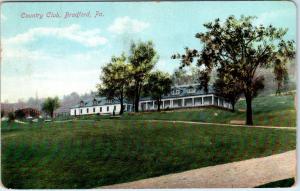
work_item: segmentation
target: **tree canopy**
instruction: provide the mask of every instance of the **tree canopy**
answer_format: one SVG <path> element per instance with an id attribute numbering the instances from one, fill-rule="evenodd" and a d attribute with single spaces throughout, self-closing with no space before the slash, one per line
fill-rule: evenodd
<path id="1" fill-rule="evenodd" d="M 230 76 L 234 76 L 236 80 L 240 82 L 240 87 L 246 99 L 247 107 L 246 124 L 253 125 L 252 114 L 252 100 L 263 87 L 264 77 L 256 71 L 260 68 L 278 67 L 285 68 L 285 64 L 287 60 L 294 58 L 295 52 L 294 41 L 283 39 L 288 29 L 278 28 L 271 25 L 267 26 L 260 25 L 255 27 L 253 23 L 255 17 L 247 16 L 242 16 L 238 19 L 233 16 L 229 16 L 223 23 L 218 19 L 203 25 L 207 31 L 198 33 L 194 36 L 201 42 L 202 46 L 200 50 L 185 48 L 185 52 L 183 55 L 177 54 L 173 55 L 172 58 L 180 59 L 181 63 L 181 67 L 190 66 L 194 61 L 201 71 L 200 82 L 203 88 L 207 88 L 209 82 L 210 74 L 215 67 L 218 72 L 222 72 L 222 80 L 227 84 L 231 80 Z M 280 72 L 275 72 L 276 77 Z M 278 78 L 280 81 L 282 78 Z"/>
<path id="2" fill-rule="evenodd" d="M 42 105 L 42 110 L 52 117 L 53 119 L 54 115 L 54 111 L 59 108 L 60 104 L 59 99 L 58 97 L 54 97 L 54 98 L 49 97 L 47 98 L 46 99 Z"/>
<path id="3" fill-rule="evenodd" d="M 130 83 L 131 79 L 132 68 L 130 64 L 126 63 L 126 58 L 124 54 L 123 53 L 120 57 L 115 57 L 114 55 L 111 59 L 110 63 L 109 63 L 102 68 L 102 72 L 100 78 L 101 82 L 102 83 L 97 85 L 98 91 L 100 95 L 105 96 L 109 99 L 113 99 L 117 98 L 120 102 L 121 107 L 120 111 L 120 115 L 123 114 L 124 110 L 124 100 L 125 96 L 126 86 Z"/>
<path id="4" fill-rule="evenodd" d="M 138 112 L 139 108 L 139 102 L 141 94 L 142 88 L 149 74 L 154 67 L 158 59 L 158 55 L 155 49 L 154 48 L 154 44 L 150 41 L 146 42 L 142 42 L 134 43 L 131 44 L 129 59 L 129 63 L 131 64 L 132 68 L 132 74 L 134 90 L 135 93 L 134 98 L 134 108 L 135 112 Z"/>
<path id="5" fill-rule="evenodd" d="M 165 73 L 160 71 L 156 71 L 156 72 L 151 73 L 148 79 L 148 81 L 144 88 L 145 94 L 151 96 L 155 101 L 156 99 L 157 107 L 158 105 L 157 110 L 160 111 L 162 96 L 168 94 L 171 90 L 172 80 L 168 73 Z"/>

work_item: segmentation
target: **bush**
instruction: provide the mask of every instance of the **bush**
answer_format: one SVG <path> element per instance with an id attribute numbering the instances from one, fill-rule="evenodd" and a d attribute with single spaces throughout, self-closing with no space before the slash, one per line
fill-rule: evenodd
<path id="1" fill-rule="evenodd" d="M 1 110 L 1 118 L 3 118 L 5 114 L 5 111 L 3 110 Z"/>
<path id="2" fill-rule="evenodd" d="M 15 118 L 15 113 L 13 112 L 9 112 L 8 115 L 8 121 L 10 122 L 14 121 L 16 117 Z"/>
<path id="3" fill-rule="evenodd" d="M 24 111 L 25 110 L 16 110 L 14 116 L 15 114 L 15 118 L 20 119 L 24 119 L 26 115 Z"/>

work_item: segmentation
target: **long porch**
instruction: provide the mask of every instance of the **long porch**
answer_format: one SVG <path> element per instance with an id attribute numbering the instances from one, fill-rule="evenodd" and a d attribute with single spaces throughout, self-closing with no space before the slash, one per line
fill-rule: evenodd
<path id="1" fill-rule="evenodd" d="M 216 106 L 224 108 L 231 109 L 231 105 L 227 101 L 220 97 L 218 97 L 212 94 L 209 95 L 195 96 L 176 98 L 172 98 L 162 99 L 161 104 L 161 109 L 167 109 L 186 108 L 190 107 L 209 106 Z M 139 108 L 140 106 L 140 110 L 145 111 L 152 110 L 156 110 L 158 106 L 157 101 L 153 100 L 148 100 L 146 101 L 140 101 Z"/>

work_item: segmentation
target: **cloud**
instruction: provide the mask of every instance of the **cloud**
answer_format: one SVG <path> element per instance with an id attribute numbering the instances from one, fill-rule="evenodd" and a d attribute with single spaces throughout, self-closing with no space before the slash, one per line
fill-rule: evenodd
<path id="1" fill-rule="evenodd" d="M 107 62 L 109 58 L 106 53 L 107 46 L 92 47 L 102 43 L 92 42 L 95 38 L 97 39 L 98 30 L 83 31 L 80 27 L 73 25 L 64 28 L 35 28 L 10 38 L 3 39 L 2 51 L 2 61 L 1 65 L 2 69 L 1 84 L 3 100 L 16 101 L 21 98 L 28 98 L 34 96 L 36 91 L 43 97 L 59 95 L 60 96 L 75 91 L 79 93 L 83 93 L 95 89 L 95 86 L 99 79 L 100 67 Z M 54 36 L 54 40 L 65 37 L 70 40 L 78 42 L 90 47 L 81 47 L 79 51 L 53 51 L 51 46 L 33 47 L 33 45 L 41 39 L 45 39 L 50 36 Z M 68 37 L 66 33 L 73 31 L 75 32 Z M 66 28 L 66 32 L 61 30 Z M 64 46 L 64 42 L 61 46 Z M 17 84 L 18 88 L 15 88 Z"/>
<path id="2" fill-rule="evenodd" d="M 124 17 L 120 17 L 115 19 L 113 23 L 108 27 L 108 31 L 116 34 L 131 33 L 137 33 L 141 32 L 146 29 L 150 26 L 150 24 L 145 22 L 134 19 L 129 18 L 131 17 L 126 16 Z"/>
<path id="3" fill-rule="evenodd" d="M 10 50 L 9 55 L 4 53 L 2 68 L 2 76 L 1 80 L 2 94 L 2 100 L 8 100 L 12 102 L 16 101 L 21 98 L 27 99 L 34 96 L 35 92 L 39 92 L 39 96 L 43 97 L 54 96 L 61 96 L 75 91 L 79 93 L 85 93 L 95 89 L 97 83 L 99 83 L 100 68 L 109 61 L 109 56 L 105 55 L 102 49 L 97 48 L 88 51 L 77 53 L 73 53 L 66 55 L 62 55 L 50 53 L 45 50 L 30 50 L 24 49 L 14 50 Z M 19 51 L 18 58 L 12 56 Z"/>
<path id="4" fill-rule="evenodd" d="M 257 24 L 271 24 L 275 21 L 279 19 L 286 18 L 292 18 L 292 14 L 294 14 L 288 10 L 284 9 L 280 10 L 277 10 L 273 11 L 265 12 L 259 15 L 258 16 L 254 23 Z"/>
<path id="5" fill-rule="evenodd" d="M 83 30 L 80 25 L 74 25 L 76 24 L 65 27 L 42 27 L 34 28 L 30 29 L 24 33 L 16 35 L 16 36 L 6 39 L 3 40 L 4 44 L 11 45 L 17 45 L 29 43 L 37 40 L 38 38 L 47 36 L 61 39 L 65 39 L 79 43 L 87 47 L 97 47 L 97 46 L 106 44 L 108 40 L 104 37 L 100 35 L 100 29 Z"/>
<path id="6" fill-rule="evenodd" d="M 7 20 L 7 18 L 2 12 L 1 14 L 1 20 L 2 22 Z"/>

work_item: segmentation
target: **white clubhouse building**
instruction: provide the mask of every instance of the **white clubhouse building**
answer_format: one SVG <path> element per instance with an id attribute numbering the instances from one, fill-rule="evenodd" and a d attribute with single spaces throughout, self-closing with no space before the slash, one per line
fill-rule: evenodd
<path id="1" fill-rule="evenodd" d="M 227 109 L 232 109 L 231 105 L 228 101 L 221 97 L 216 96 L 210 87 L 207 94 L 202 90 L 199 89 L 199 84 L 193 84 L 191 85 L 174 86 L 169 94 L 162 97 L 161 108 L 162 110 L 167 109 L 174 109 L 187 108 L 207 106 L 212 106 L 219 107 Z M 112 113 L 118 114 L 121 108 L 119 100 L 109 100 L 103 97 L 98 98 L 94 98 L 93 100 L 79 101 L 81 102 L 70 109 L 70 115 L 73 116 L 77 115 L 98 114 L 114 114 Z M 146 111 L 157 110 L 157 102 L 149 97 L 141 98 L 139 105 L 139 111 Z M 124 112 L 133 112 L 133 105 L 124 100 Z"/>

